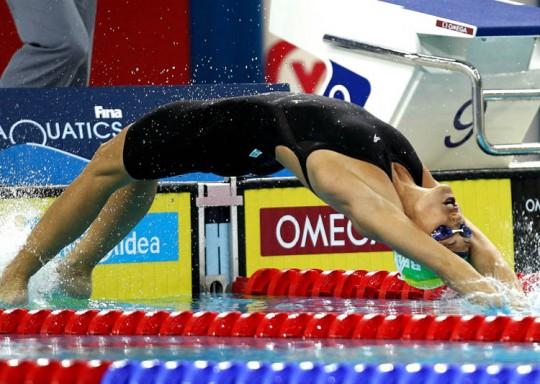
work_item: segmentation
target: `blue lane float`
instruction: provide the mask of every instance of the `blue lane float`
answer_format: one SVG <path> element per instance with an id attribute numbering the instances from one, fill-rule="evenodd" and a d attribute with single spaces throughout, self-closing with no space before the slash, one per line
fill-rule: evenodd
<path id="1" fill-rule="evenodd" d="M 162 362 L 153 360 L 140 362 L 134 361 L 119 361 L 112 364 L 103 377 L 102 384 L 134 384 L 143 383 L 164 384 L 168 383 L 199 384 L 213 383 L 258 384 L 284 383 L 291 384 L 316 383 L 354 384 L 359 383 L 372 383 L 376 384 L 391 383 L 407 384 L 411 383 L 446 383 L 450 384 L 467 383 L 498 383 L 519 384 L 540 383 L 540 365 L 494 365 L 482 366 L 470 364 L 461 365 L 434 364 L 410 364 L 406 365 L 392 364 L 369 365 L 365 364 L 326 364 L 308 362 L 298 363 L 270 363 L 250 362 L 246 363 L 232 362 L 224 362 L 216 363 L 203 361 L 189 362 Z"/>

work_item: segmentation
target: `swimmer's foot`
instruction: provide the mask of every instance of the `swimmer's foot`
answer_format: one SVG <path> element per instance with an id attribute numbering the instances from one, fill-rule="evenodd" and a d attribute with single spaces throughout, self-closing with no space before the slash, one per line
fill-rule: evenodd
<path id="1" fill-rule="evenodd" d="M 79 265 L 72 265 L 65 261 L 56 268 L 59 275 L 59 283 L 61 290 L 71 297 L 80 298 L 88 299 L 91 295 L 92 282 L 91 277 L 92 269 L 89 270 Z"/>
<path id="2" fill-rule="evenodd" d="M 5 273 L 0 280 L 0 303 L 5 305 L 14 306 L 23 305 L 28 302 L 28 289 L 27 287 L 28 283 L 27 279 L 22 279 Z"/>

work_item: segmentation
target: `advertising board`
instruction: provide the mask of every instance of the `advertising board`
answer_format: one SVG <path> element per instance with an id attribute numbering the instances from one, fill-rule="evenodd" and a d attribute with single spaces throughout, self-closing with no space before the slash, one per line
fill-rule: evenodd
<path id="1" fill-rule="evenodd" d="M 516 260 L 516 270 L 525 273 L 536 272 L 540 270 L 540 178 L 535 177 L 512 180 L 512 192 L 514 223 L 514 236 Z"/>
<path id="2" fill-rule="evenodd" d="M 137 299 L 165 298 L 177 295 L 190 295 L 192 291 L 192 237 L 191 206 L 190 193 L 168 193 L 158 194 L 148 214 L 95 268 L 93 274 L 93 298 L 120 299 L 124 300 Z"/>
<path id="3" fill-rule="evenodd" d="M 243 95 L 289 89 L 286 85 L 245 84 L 241 85 L 209 85 L 150 87 L 51 88 L 35 89 L 0 89 L 0 97 L 2 104 L 0 111 L 0 184 L 9 185 L 35 185 L 68 184 L 78 175 L 91 158 L 99 145 L 112 138 L 131 122 L 160 105 L 181 100 L 206 99 Z M 197 173 L 177 177 L 170 179 L 176 181 L 212 181 L 223 180 L 218 175 Z"/>
<path id="4" fill-rule="evenodd" d="M 192 295 L 192 201 L 190 191 L 177 193 L 159 193 L 148 213 L 141 221 L 117 246 L 110 251 L 94 269 L 92 278 L 93 282 L 92 298 L 125 300 L 163 298 L 178 295 Z M 0 260 L 0 267 L 4 266 L 14 257 L 38 219 L 48 206 L 55 200 L 51 197 L 43 198 L 32 197 L 15 199 L 0 199 L 0 240 L 4 245 Z M 56 259 L 36 274 L 32 280 L 36 290 L 49 291 L 54 290 L 56 272 L 51 270 L 73 247 L 76 242 L 60 252 Z"/>
<path id="5" fill-rule="evenodd" d="M 391 249 L 384 245 L 367 238 L 354 231 L 349 220 L 326 205 L 310 191 L 303 187 L 280 187 L 278 183 L 271 187 L 262 187 L 255 182 L 245 182 L 243 186 L 244 192 L 244 236 L 246 272 L 248 276 L 260 268 L 319 268 L 324 270 L 335 269 L 396 270 Z M 514 262 L 514 249 L 511 183 L 509 179 L 448 181 L 466 217 L 474 223 L 491 239 L 512 266 Z"/>

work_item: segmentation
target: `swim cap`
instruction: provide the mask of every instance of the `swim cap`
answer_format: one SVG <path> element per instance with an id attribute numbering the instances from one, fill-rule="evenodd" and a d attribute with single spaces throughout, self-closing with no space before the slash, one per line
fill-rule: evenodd
<path id="1" fill-rule="evenodd" d="M 402 280 L 403 280 L 410 285 L 422 289 L 432 289 L 444 285 L 444 283 L 440 277 L 433 271 L 427 267 L 408 258 L 395 251 L 393 252 L 395 265 L 401 276 Z"/>

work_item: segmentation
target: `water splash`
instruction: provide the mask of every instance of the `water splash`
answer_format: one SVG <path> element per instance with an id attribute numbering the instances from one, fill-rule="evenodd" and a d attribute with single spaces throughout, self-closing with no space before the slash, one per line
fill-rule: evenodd
<path id="1" fill-rule="evenodd" d="M 0 243 L 2 246 L 0 254 L 0 274 L 4 272 L 5 267 L 15 258 L 18 252 L 22 247 L 31 231 L 41 215 L 46 204 L 42 199 L 39 203 L 36 199 L 21 198 L 19 199 L 12 199 L 0 200 L 0 207 L 2 214 L 0 217 Z M 45 266 L 29 280 L 29 299 L 33 306 L 41 307 L 47 305 L 47 295 L 51 292 L 57 291 L 59 284 L 58 274 L 56 272 L 56 267 L 61 259 L 56 258 Z"/>
<path id="2" fill-rule="evenodd" d="M 44 278 L 33 279 L 34 284 L 30 289 L 30 301 L 27 308 L 43 308 L 60 309 L 64 308 L 83 309 L 87 308 L 96 309 L 146 310 L 193 311 L 211 311 L 222 312 L 229 311 L 252 312 L 256 311 L 265 312 L 317 312 L 360 313 L 364 314 L 379 313 L 387 315 L 408 314 L 461 315 L 493 315 L 500 314 L 523 315 L 540 315 L 540 286 L 526 296 L 528 304 L 522 309 L 513 308 L 508 303 L 513 301 L 509 296 L 504 306 L 496 307 L 476 304 L 469 298 L 447 298 L 433 301 L 417 300 L 385 300 L 306 297 L 245 297 L 228 294 L 214 295 L 202 295 L 197 298 L 193 298 L 189 295 L 180 295 L 155 299 L 148 299 L 133 301 L 111 300 L 88 300 L 71 298 L 61 293 L 55 284 L 58 280 L 53 271 Z"/>
<path id="3" fill-rule="evenodd" d="M 19 250 L 23 245 L 31 230 L 32 225 L 40 214 L 40 210 L 33 204 L 26 200 L 0 200 L 0 206 L 2 213 L 0 220 L 0 243 L 2 246 L 0 254 L 0 273 L 2 273 L 7 264 L 15 257 Z"/>

